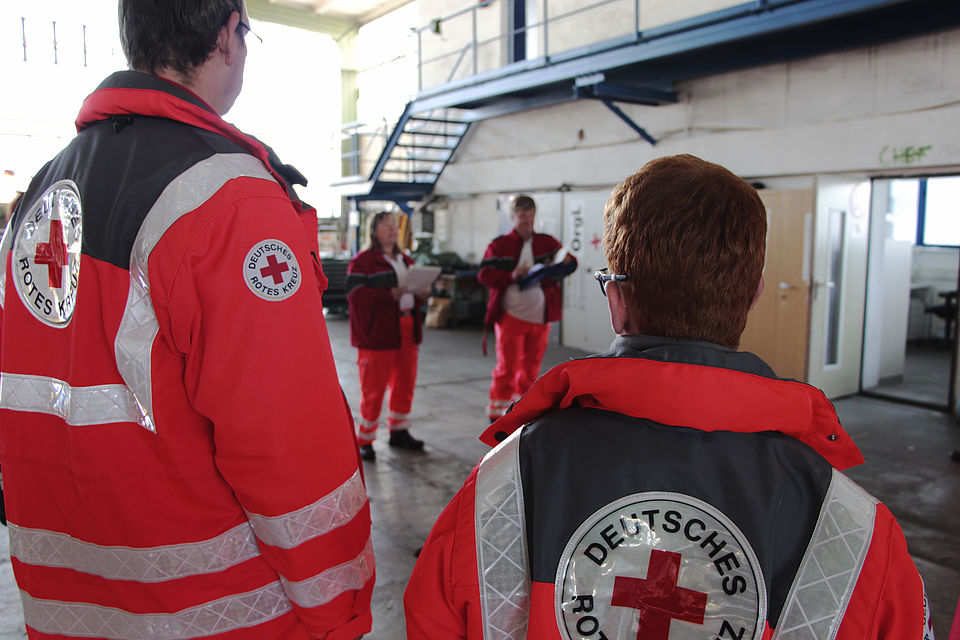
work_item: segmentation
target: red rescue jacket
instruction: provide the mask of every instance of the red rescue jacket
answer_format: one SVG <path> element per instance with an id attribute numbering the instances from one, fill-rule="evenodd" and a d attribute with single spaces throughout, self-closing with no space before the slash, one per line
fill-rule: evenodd
<path id="1" fill-rule="evenodd" d="M 506 288 L 514 283 L 512 273 L 518 263 L 524 242 L 521 236 L 514 230 L 509 233 L 499 236 L 488 245 L 478 273 L 478 280 L 490 289 L 485 317 L 485 324 L 493 324 L 499 321 L 504 311 L 502 301 Z M 560 285 L 555 278 L 543 278 L 540 283 L 544 293 L 545 305 L 543 322 L 547 323 L 559 320 L 562 315 L 562 301 Z M 555 238 L 546 234 L 534 233 L 532 248 L 536 265 L 550 263 L 561 245 Z"/>
<path id="2" fill-rule="evenodd" d="M 922 581 L 906 549 L 903 533 L 888 510 L 838 471 L 863 461 L 860 453 L 840 425 L 831 404 L 818 389 L 797 382 L 776 379 L 759 358 L 713 345 L 630 337 L 618 339 L 612 353 L 562 364 L 545 374 L 481 439 L 497 446 L 472 473 L 438 519 L 420 555 L 404 596 L 408 637 L 412 640 L 591 637 L 612 640 L 667 637 L 679 624 L 704 637 L 768 638 L 791 629 L 816 638 L 832 624 L 839 640 L 923 638 L 929 626 Z"/>
<path id="3" fill-rule="evenodd" d="M 380 350 L 400 349 L 401 343 L 399 301 L 393 299 L 389 289 L 398 286 L 397 274 L 379 248 L 371 248 L 358 253 L 349 263 L 346 284 L 350 318 L 351 344 L 361 349 Z M 414 337 L 417 344 L 422 342 L 422 311 L 418 303 L 411 310 L 414 320 Z M 413 259 L 401 251 L 401 257 L 408 268 L 414 265 Z"/>
<path id="4" fill-rule="evenodd" d="M 112 75 L 83 103 L 76 138 L 38 173 L 13 216 L 5 236 L 0 337 L 0 452 L 13 560 L 29 637 L 166 638 L 355 638 L 371 629 L 370 604 L 374 575 L 369 509 L 349 411 L 338 382 L 322 309 L 315 212 L 297 200 L 289 180 L 296 172 L 276 162 L 269 149 L 231 126 L 182 86 L 129 70 Z"/>

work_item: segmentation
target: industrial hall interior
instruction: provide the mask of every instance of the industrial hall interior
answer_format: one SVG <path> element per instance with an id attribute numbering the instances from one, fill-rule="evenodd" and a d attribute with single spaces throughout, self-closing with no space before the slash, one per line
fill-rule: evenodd
<path id="1" fill-rule="evenodd" d="M 617 336 L 611 322 L 617 276 L 608 263 L 605 219 L 616 186 L 651 161 L 685 153 L 724 167 L 755 189 L 766 212 L 766 250 L 761 289 L 736 350 L 757 355 L 781 378 L 820 389 L 865 460 L 843 472 L 891 511 L 924 584 L 930 637 L 960 639 L 960 392 L 957 292 L 960 281 L 960 2 L 953 0 L 245 0 L 247 57 L 242 93 L 224 119 L 265 143 L 306 180 L 295 192 L 318 211 L 316 268 L 323 271 L 322 318 L 357 439 L 359 466 L 369 502 L 375 574 L 368 639 L 407 638 L 404 591 L 430 551 L 433 525 L 495 443 L 481 435 L 523 409 L 527 387 L 554 367 L 606 353 Z M 80 104 L 110 74 L 127 68 L 117 29 L 117 0 L 5 0 L 0 8 L 0 77 L 6 90 L 0 105 L 0 209 L 5 227 L 17 195 L 76 134 Z M 545 323 L 490 315 L 501 303 L 512 311 L 525 289 L 498 289 L 483 272 L 503 259 L 512 233 L 537 262 L 557 278 L 528 278 L 547 310 Z M 0 535 L 0 640 L 28 638 L 30 608 L 39 606 L 14 577 L 24 545 Z M 566 619 L 558 603 L 556 638 L 702 638 L 675 614 L 661 635 L 643 635 L 637 609 L 610 606 L 634 621 L 611 634 Z M 538 327 L 543 356 L 528 344 L 518 356 L 517 388 L 505 375 L 507 321 Z M 400 290 L 384 308 L 359 309 L 362 291 L 371 289 L 382 270 L 421 284 Z M 397 340 L 387 353 L 373 328 L 386 320 L 383 309 L 420 343 Z M 284 327 L 274 325 L 233 345 L 236 350 L 267 349 Z M 0 392 L 0 420 L 14 420 L 7 378 L 6 368 Z M 7 274 L 5 301 L 25 299 L 18 280 Z M 637 397 L 652 393 L 636 380 L 616 380 Z M 600 487 L 612 471 L 600 468 L 588 477 Z M 30 638 L 81 637 L 73 633 L 38 632 Z M 277 269 L 262 277 L 279 283 L 292 276 Z M 755 635 L 709 635 L 770 640 L 759 627 Z M 547 262 L 535 243 L 550 237 Z M 835 638 L 835 628 L 804 637 Z M 386 250 L 367 260 L 370 245 Z M 319 402 L 342 402 L 338 391 Z"/>

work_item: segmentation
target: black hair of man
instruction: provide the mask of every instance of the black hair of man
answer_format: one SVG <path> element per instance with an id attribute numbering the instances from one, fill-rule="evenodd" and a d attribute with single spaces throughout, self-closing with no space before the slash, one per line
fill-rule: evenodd
<path id="1" fill-rule="evenodd" d="M 216 47 L 219 32 L 229 19 L 232 12 L 242 13 L 243 0 L 119 0 L 119 17 L 121 44 L 130 69 L 155 74 L 164 69 L 171 69 L 189 79 L 194 70 L 205 62 Z"/>

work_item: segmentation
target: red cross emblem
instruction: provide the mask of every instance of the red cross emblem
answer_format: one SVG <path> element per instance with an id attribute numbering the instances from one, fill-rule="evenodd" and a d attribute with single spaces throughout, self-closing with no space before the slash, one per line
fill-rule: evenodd
<path id="1" fill-rule="evenodd" d="M 63 279 L 63 266 L 67 264 L 68 260 L 67 248 L 63 239 L 63 228 L 60 220 L 51 220 L 49 234 L 49 241 L 45 243 L 38 243 L 36 247 L 35 260 L 36 264 L 48 266 L 48 281 L 51 288 L 61 288 Z"/>
<path id="2" fill-rule="evenodd" d="M 681 557 L 680 553 L 652 550 L 646 579 L 616 576 L 611 604 L 615 606 L 628 607 L 639 610 L 639 625 L 636 640 L 668 640 L 672 618 L 703 625 L 707 599 L 707 594 L 683 588 L 677 586 Z"/>
<path id="3" fill-rule="evenodd" d="M 260 269 L 261 275 L 265 278 L 273 276 L 274 284 L 281 284 L 283 280 L 282 274 L 290 269 L 287 262 L 278 263 L 276 256 L 271 254 L 267 258 L 268 266 Z"/>
<path id="4" fill-rule="evenodd" d="M 598 249 L 601 242 L 601 240 L 598 235 L 595 233 L 593 234 L 593 238 L 591 241 L 592 246 L 593 244 L 594 249 Z"/>

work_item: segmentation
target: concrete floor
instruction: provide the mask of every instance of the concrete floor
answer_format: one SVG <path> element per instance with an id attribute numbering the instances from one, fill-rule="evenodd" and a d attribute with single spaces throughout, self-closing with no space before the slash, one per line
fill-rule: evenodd
<path id="1" fill-rule="evenodd" d="M 389 640 L 405 637 L 401 595 L 415 561 L 414 553 L 423 542 L 433 522 L 487 448 L 475 438 L 485 427 L 484 407 L 493 358 L 481 356 L 481 330 L 466 328 L 454 330 L 428 330 L 422 346 L 417 390 L 413 408 L 414 434 L 428 441 L 425 453 L 390 450 L 383 438 L 374 445 L 379 459 L 364 466 L 374 519 L 374 544 L 377 561 L 377 583 L 374 593 L 374 628 L 368 639 Z M 946 640 L 960 591 L 960 465 L 947 459 L 949 451 L 960 448 L 960 427 L 947 414 L 856 396 L 836 402 L 843 423 L 861 449 L 868 462 L 849 471 L 849 475 L 890 507 L 902 525 L 912 554 L 924 578 L 932 607 L 937 637 Z M 0 536 L 0 640 L 23 639 L 22 616 L 7 557 L 6 536 Z M 342 383 L 352 407 L 360 406 L 355 350 L 350 346 L 347 317 L 330 316 L 328 325 Z M 550 345 L 543 368 L 583 354 L 578 351 Z"/>

